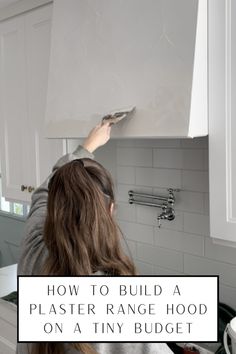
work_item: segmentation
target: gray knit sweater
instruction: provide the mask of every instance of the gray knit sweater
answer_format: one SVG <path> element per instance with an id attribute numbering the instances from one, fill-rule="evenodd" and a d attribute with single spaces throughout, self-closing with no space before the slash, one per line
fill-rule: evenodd
<path id="1" fill-rule="evenodd" d="M 17 271 L 18 275 L 35 275 L 40 274 L 40 269 L 47 255 L 47 250 L 43 240 L 43 229 L 47 208 L 48 186 L 48 182 L 57 169 L 63 165 L 75 159 L 87 157 L 93 159 L 94 155 L 90 153 L 81 146 L 78 146 L 76 150 L 71 154 L 67 154 L 60 158 L 53 167 L 52 172 L 41 186 L 37 188 L 32 195 L 31 206 L 25 225 L 25 236 L 21 244 L 21 254 Z M 92 343 L 93 346 L 99 354 L 171 354 L 172 352 L 165 343 Z M 19 354 L 29 354 L 30 343 L 18 343 L 16 353 Z M 64 345 L 66 354 L 80 354 L 77 350 L 72 349 L 65 343 Z"/>

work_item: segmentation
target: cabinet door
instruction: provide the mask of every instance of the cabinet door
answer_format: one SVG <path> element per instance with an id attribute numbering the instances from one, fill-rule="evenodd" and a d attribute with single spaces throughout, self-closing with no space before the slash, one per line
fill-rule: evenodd
<path id="1" fill-rule="evenodd" d="M 25 55 L 24 26 L 24 20 L 23 16 L 19 16 L 0 24 L 0 117 L 1 124 L 0 135 L 1 164 L 2 172 L 2 179 L 3 195 L 9 199 L 15 199 L 25 201 L 29 200 L 29 194 L 27 191 L 21 192 L 21 185 L 28 185 L 29 169 L 28 171 L 29 152 L 27 140 L 28 128 L 26 102 L 26 80 L 25 69 L 26 59 Z"/>
<path id="2" fill-rule="evenodd" d="M 53 164 L 63 153 L 62 149 L 63 141 L 58 139 L 51 140 L 44 138 L 44 126 L 46 102 L 48 76 L 50 47 L 51 21 L 52 11 L 52 5 L 48 5 L 28 13 L 25 17 L 26 45 L 27 63 L 27 101 L 29 120 L 29 133 L 30 157 L 31 166 L 30 173 L 30 185 L 36 187 L 41 184 L 50 172 Z"/>
<path id="3" fill-rule="evenodd" d="M 215 239 L 229 241 L 236 246 L 236 118 L 235 120 L 236 112 L 236 20 L 235 16 L 236 10 L 236 2 L 231 0 L 218 1 L 214 0 L 210 0 L 209 3 L 209 151 L 210 173 L 210 224 L 211 228 L 210 233 Z"/>

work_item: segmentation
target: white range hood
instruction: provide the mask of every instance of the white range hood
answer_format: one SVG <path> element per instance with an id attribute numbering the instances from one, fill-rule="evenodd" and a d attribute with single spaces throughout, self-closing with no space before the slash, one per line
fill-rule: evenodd
<path id="1" fill-rule="evenodd" d="M 112 136 L 121 138 L 132 137 L 190 137 L 208 135 L 207 96 L 207 0 L 54 0 L 48 94 L 46 112 L 46 136 L 52 138 L 74 138 L 86 136 L 90 129 L 99 122 L 103 115 L 126 106 L 136 106 L 136 113 L 112 129 Z"/>

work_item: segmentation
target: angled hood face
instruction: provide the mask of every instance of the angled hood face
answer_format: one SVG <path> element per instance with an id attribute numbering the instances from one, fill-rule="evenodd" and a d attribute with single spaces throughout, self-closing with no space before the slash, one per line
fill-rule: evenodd
<path id="1" fill-rule="evenodd" d="M 100 121 L 102 117 L 112 111 L 128 106 L 136 106 L 135 114 L 112 129 L 113 137 L 176 137 L 199 136 L 207 134 L 207 109 L 205 100 L 207 84 L 206 77 L 206 45 L 204 41 L 207 37 L 206 6 L 202 5 L 206 1 L 190 0 L 94 0 L 54 0 L 52 24 L 51 51 L 45 126 L 47 137 L 73 138 L 86 136 L 90 129 Z M 200 114 L 195 110 L 202 107 Z M 196 121 L 191 121 L 191 115 Z"/>

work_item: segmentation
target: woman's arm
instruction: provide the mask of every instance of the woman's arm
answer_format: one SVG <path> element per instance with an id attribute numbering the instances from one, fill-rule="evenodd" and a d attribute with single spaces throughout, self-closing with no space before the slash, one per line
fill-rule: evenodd
<path id="1" fill-rule="evenodd" d="M 56 163 L 53 167 L 51 174 L 47 178 L 35 191 L 32 195 L 31 202 L 31 206 L 30 211 L 28 215 L 27 220 L 32 217 L 33 214 L 38 211 L 39 208 L 43 207 L 47 204 L 48 188 L 48 184 L 52 176 L 58 168 L 71 161 L 75 159 L 82 158 L 89 158 L 94 159 L 93 152 L 99 147 L 105 144 L 109 140 L 110 136 L 110 127 L 108 122 L 104 124 L 100 124 L 93 128 L 84 142 L 83 145 L 79 145 L 76 150 L 72 153 L 67 154 L 61 157 Z"/>
<path id="2" fill-rule="evenodd" d="M 47 254 L 46 246 L 43 241 L 43 229 L 47 211 L 48 187 L 49 182 L 56 170 L 65 164 L 75 159 L 82 158 L 94 158 L 93 152 L 100 146 L 104 145 L 110 139 L 110 128 L 109 124 L 97 125 L 89 134 L 82 146 L 80 144 L 73 153 L 67 154 L 61 157 L 52 168 L 52 172 L 44 182 L 36 189 L 32 195 L 30 211 L 27 217 L 24 230 L 25 236 L 21 244 L 21 254 L 17 269 L 18 274 L 37 274 L 40 272 L 40 268 Z"/>

